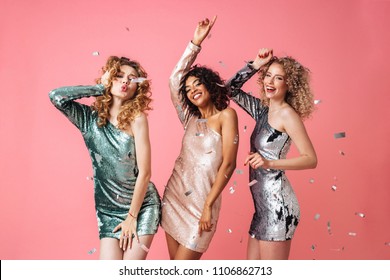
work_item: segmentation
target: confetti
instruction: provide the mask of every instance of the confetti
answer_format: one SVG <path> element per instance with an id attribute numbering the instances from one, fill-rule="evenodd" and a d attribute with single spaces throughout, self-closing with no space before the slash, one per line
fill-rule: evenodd
<path id="1" fill-rule="evenodd" d="M 316 247 L 317 246 L 313 244 L 312 246 L 311 244 L 311 250 L 314 251 L 315 251 Z"/>
<path id="2" fill-rule="evenodd" d="M 337 189 L 337 186 L 336 185 L 332 185 L 331 189 L 334 191 L 338 190 Z"/>
<path id="3" fill-rule="evenodd" d="M 186 194 L 184 195 L 188 196 L 194 191 L 190 190 L 184 193 Z"/>
<path id="4" fill-rule="evenodd" d="M 142 77 L 137 77 L 139 78 L 135 78 L 131 80 L 131 83 L 141 83 L 147 80 L 146 78 Z"/>
<path id="5" fill-rule="evenodd" d="M 363 213 L 356 212 L 355 215 L 360 216 L 358 217 L 364 218 L 365 216 L 365 214 Z"/>
<path id="6" fill-rule="evenodd" d="M 217 86 L 221 87 L 225 87 L 225 85 L 223 84 L 216 83 Z"/>
<path id="7" fill-rule="evenodd" d="M 327 223 L 327 228 L 329 235 L 332 235 L 331 229 L 331 225 L 329 220 Z"/>
<path id="8" fill-rule="evenodd" d="M 348 235 L 351 236 L 357 236 L 357 233 L 353 232 L 349 232 Z"/>
<path id="9" fill-rule="evenodd" d="M 196 136 L 204 136 L 207 131 L 207 119 L 198 119 L 196 122 L 196 127 L 197 129 Z"/>
<path id="10" fill-rule="evenodd" d="M 206 152 L 206 154 L 209 154 L 213 152 L 214 151 L 210 151 Z"/>
<path id="11" fill-rule="evenodd" d="M 227 67 L 226 66 L 223 61 L 219 61 L 218 63 L 223 67 Z"/>
<path id="12" fill-rule="evenodd" d="M 149 248 L 148 247 L 141 243 L 140 246 L 145 252 L 149 252 Z"/>
<path id="13" fill-rule="evenodd" d="M 244 127 L 244 132 L 246 132 L 247 128 L 246 124 Z"/>
<path id="14" fill-rule="evenodd" d="M 241 175 L 242 174 L 244 173 L 243 170 L 239 169 L 236 169 L 236 173 Z"/>
<path id="15" fill-rule="evenodd" d="M 129 31 L 130 31 L 129 27 L 126 27 L 126 30 Z"/>
<path id="16" fill-rule="evenodd" d="M 239 137 L 237 134 L 234 139 L 234 140 L 233 144 L 237 144 L 239 139 Z"/>
<path id="17" fill-rule="evenodd" d="M 89 255 L 91 255 L 95 253 L 96 252 L 96 248 L 94 248 L 89 251 L 88 252 Z"/>
<path id="18" fill-rule="evenodd" d="M 256 237 L 255 236 L 253 233 L 251 236 L 252 239 Z"/>
<path id="19" fill-rule="evenodd" d="M 94 56 L 99 56 L 101 54 L 97 51 L 96 51 L 91 54 Z"/>
<path id="20" fill-rule="evenodd" d="M 315 213 L 314 220 L 318 220 L 320 218 L 320 214 L 317 213 L 316 215 Z"/>
<path id="21" fill-rule="evenodd" d="M 344 138 L 346 137 L 346 133 L 344 132 L 337 132 L 339 133 L 335 133 L 334 136 L 335 139 Z"/>
<path id="22" fill-rule="evenodd" d="M 248 186 L 252 186 L 258 182 L 258 181 L 254 179 L 254 180 L 251 181 L 248 185 Z"/>
<path id="23" fill-rule="evenodd" d="M 385 242 L 384 245 L 386 246 L 390 246 L 390 242 Z"/>
<path id="24" fill-rule="evenodd" d="M 308 181 L 312 184 L 314 183 L 314 179 L 312 178 Z"/>
<path id="25" fill-rule="evenodd" d="M 93 177 L 87 176 L 86 179 L 89 180 L 93 181 Z"/>
<path id="26" fill-rule="evenodd" d="M 230 229 L 227 230 L 228 233 L 232 233 L 232 230 Z"/>
<path id="27" fill-rule="evenodd" d="M 232 195 L 235 191 L 235 190 L 233 186 L 229 188 L 230 195 L 231 193 Z"/>
<path id="28" fill-rule="evenodd" d="M 321 100 L 314 100 L 314 104 L 316 104 L 316 105 L 322 102 Z"/>
<path id="29" fill-rule="evenodd" d="M 341 150 L 339 151 L 340 155 L 344 156 L 346 154 Z"/>

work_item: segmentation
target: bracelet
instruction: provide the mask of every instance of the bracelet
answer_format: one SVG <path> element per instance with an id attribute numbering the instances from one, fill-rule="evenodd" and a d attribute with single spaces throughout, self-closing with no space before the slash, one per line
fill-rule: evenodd
<path id="1" fill-rule="evenodd" d="M 137 216 L 132 215 L 129 211 L 128 213 L 132 218 L 137 219 Z"/>

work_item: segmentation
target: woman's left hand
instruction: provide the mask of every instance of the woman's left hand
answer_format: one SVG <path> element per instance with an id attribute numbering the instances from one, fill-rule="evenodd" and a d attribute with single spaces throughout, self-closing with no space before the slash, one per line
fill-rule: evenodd
<path id="1" fill-rule="evenodd" d="M 137 220 L 129 215 L 128 216 L 125 221 L 124 221 L 114 228 L 113 232 L 119 231 L 117 230 L 121 229 L 121 232 L 119 246 L 124 252 L 127 248 L 131 249 L 133 240 L 134 237 L 137 241 L 139 244 L 139 238 L 136 231 L 137 225 Z"/>
<path id="2" fill-rule="evenodd" d="M 205 205 L 203 210 L 202 215 L 199 221 L 199 228 L 198 232 L 199 236 L 201 236 L 203 231 L 205 231 L 209 232 L 212 230 L 213 224 L 211 224 L 211 220 L 212 216 L 211 211 L 211 207 Z"/>
<path id="3" fill-rule="evenodd" d="M 260 168 L 269 169 L 270 167 L 270 161 L 264 158 L 258 153 L 257 152 L 255 153 L 250 153 L 245 160 L 244 165 L 246 165 L 249 163 L 252 168 L 252 169 L 256 169 Z"/>

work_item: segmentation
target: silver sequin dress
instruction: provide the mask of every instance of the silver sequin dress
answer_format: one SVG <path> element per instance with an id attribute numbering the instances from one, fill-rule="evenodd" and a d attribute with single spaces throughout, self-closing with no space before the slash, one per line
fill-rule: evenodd
<path id="1" fill-rule="evenodd" d="M 49 96 L 51 101 L 81 132 L 90 155 L 92 162 L 94 174 L 94 191 L 95 205 L 100 239 L 107 237 L 119 239 L 120 230 L 112 234 L 113 229 L 127 217 L 138 173 L 134 138 L 116 127 L 109 122 L 100 128 L 97 124 L 98 115 L 91 107 L 74 101 L 79 98 L 103 95 L 103 85 L 94 86 L 79 86 L 58 88 L 50 92 Z M 144 200 L 138 215 L 137 226 L 138 236 L 156 233 L 159 225 L 161 208 L 160 197 L 154 185 L 151 181 L 148 185 Z"/>
<path id="2" fill-rule="evenodd" d="M 222 162 L 222 136 L 207 126 L 207 120 L 188 115 L 184 110 L 179 95 L 179 88 L 181 79 L 189 70 L 196 57 L 200 50 L 200 48 L 190 43 L 172 73 L 170 80 L 171 99 L 177 111 L 178 116 L 185 130 L 180 153 L 175 162 L 174 168 L 164 191 L 162 206 L 162 219 L 161 224 L 164 230 L 180 244 L 191 250 L 202 253 L 206 251 L 210 243 L 215 232 L 221 206 L 221 195 L 217 198 L 212 207 L 212 219 L 211 223 L 214 225 L 211 232 L 202 232 L 201 238 L 198 234 L 198 223 L 202 214 L 204 204 L 218 173 L 218 170 Z"/>
<path id="3" fill-rule="evenodd" d="M 249 234 L 256 239 L 268 241 L 284 241 L 292 238 L 300 218 L 300 210 L 298 201 L 292 187 L 285 174 L 284 170 L 267 170 L 261 168 L 254 170 L 250 167 L 250 183 L 254 180 L 258 182 L 250 187 L 254 203 L 255 211 L 250 227 Z M 262 105 L 260 99 L 254 97 L 241 90 L 242 85 L 253 76 L 257 72 L 251 66 L 251 64 L 247 64 L 244 68 L 239 71 L 227 83 L 231 90 L 231 99 L 248 113 L 257 122 L 251 137 L 250 143 L 252 152 L 257 152 L 265 158 L 269 160 L 285 159 L 291 144 L 291 138 L 285 133 L 279 131 L 270 126 L 268 119 L 268 107 Z"/>

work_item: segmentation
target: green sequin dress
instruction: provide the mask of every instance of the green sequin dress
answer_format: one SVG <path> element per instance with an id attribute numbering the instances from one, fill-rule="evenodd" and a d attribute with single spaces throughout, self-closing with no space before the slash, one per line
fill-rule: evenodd
<path id="1" fill-rule="evenodd" d="M 138 173 L 134 138 L 116 127 L 109 122 L 100 128 L 97 124 L 98 114 L 89 106 L 73 101 L 79 98 L 102 95 L 104 90 L 102 84 L 93 86 L 82 86 L 64 87 L 53 90 L 49 93 L 50 100 L 81 132 L 90 155 L 92 162 L 94 174 L 94 198 L 99 230 L 99 239 L 107 237 L 120 239 L 120 230 L 115 233 L 112 232 L 115 227 L 126 219 L 131 202 Z M 137 226 L 137 232 L 139 236 L 156 233 L 159 225 L 161 212 L 161 202 L 157 189 L 151 181 L 148 185 L 144 200 L 138 215 Z"/>

